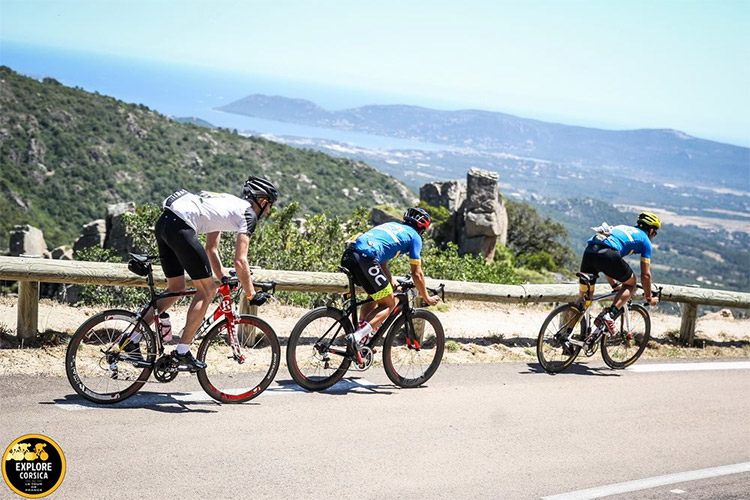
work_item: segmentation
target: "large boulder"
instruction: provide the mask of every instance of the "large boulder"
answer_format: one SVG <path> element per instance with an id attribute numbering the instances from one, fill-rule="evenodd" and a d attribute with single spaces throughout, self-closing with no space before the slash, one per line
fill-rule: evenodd
<path id="1" fill-rule="evenodd" d="M 498 173 L 472 168 L 467 175 L 466 187 L 457 181 L 429 183 L 420 188 L 420 198 L 429 205 L 447 208 L 451 212 L 451 216 L 443 226 L 441 233 L 437 236 L 440 241 L 457 243 L 461 254 L 468 254 L 482 255 L 487 261 L 493 261 L 497 243 L 505 245 L 507 241 L 508 219 L 507 212 L 498 188 Z"/>
<path id="2" fill-rule="evenodd" d="M 452 213 L 459 211 L 466 198 L 466 187 L 458 181 L 449 181 L 445 182 L 435 182 L 426 184 L 420 188 L 420 199 L 429 205 L 437 207 L 442 207 L 447 209 Z"/>
<path id="3" fill-rule="evenodd" d="M 86 248 L 97 246 L 102 247 L 106 238 L 106 221 L 103 219 L 98 219 L 82 226 L 82 234 L 76 241 L 73 246 L 74 254 Z"/>
<path id="4" fill-rule="evenodd" d="M 17 225 L 10 231 L 9 250 L 11 256 L 30 255 L 34 255 L 42 257 L 49 255 L 43 233 L 40 229 L 27 224 L 25 225 Z"/>
<path id="5" fill-rule="evenodd" d="M 106 224 L 106 236 L 103 247 L 112 249 L 117 252 L 120 256 L 125 257 L 131 252 L 135 251 L 132 237 L 126 233 L 126 229 L 124 219 L 124 214 L 135 212 L 135 207 L 134 203 L 119 203 L 108 205 L 107 209 Z"/>
<path id="6" fill-rule="evenodd" d="M 403 219 L 394 215 L 378 207 L 373 207 L 371 211 L 369 218 L 368 223 L 375 226 L 389 222 L 399 222 Z"/>
<path id="7" fill-rule="evenodd" d="M 67 246 L 61 246 L 56 248 L 51 251 L 51 259 L 68 260 L 73 260 L 73 250 Z"/>

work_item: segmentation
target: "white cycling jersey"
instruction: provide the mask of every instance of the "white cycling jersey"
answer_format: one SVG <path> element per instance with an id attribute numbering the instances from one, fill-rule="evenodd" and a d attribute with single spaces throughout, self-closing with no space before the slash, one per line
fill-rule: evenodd
<path id="1" fill-rule="evenodd" d="M 241 233 L 251 235 L 255 229 L 257 222 L 257 217 L 249 201 L 230 194 L 201 191 L 195 195 L 185 190 L 181 190 L 174 193 L 164 200 L 163 208 L 168 209 L 183 220 L 199 234 L 223 231 Z"/>

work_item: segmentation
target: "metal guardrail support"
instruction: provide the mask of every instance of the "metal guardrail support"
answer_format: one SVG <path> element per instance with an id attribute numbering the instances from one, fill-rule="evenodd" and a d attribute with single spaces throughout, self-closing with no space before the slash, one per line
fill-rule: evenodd
<path id="1" fill-rule="evenodd" d="M 38 282 L 81 284 L 85 285 L 146 286 L 146 280 L 128 271 L 126 264 L 121 264 L 12 257 L 0 257 L 0 279 L 36 283 L 36 292 L 19 285 L 19 310 L 29 311 L 34 310 L 38 295 Z M 578 292 L 578 284 L 518 285 L 508 285 L 427 279 L 428 286 L 435 287 L 441 283 L 445 283 L 445 294 L 448 299 L 454 299 L 501 303 L 563 302 L 575 300 Z M 750 293 L 698 288 L 663 284 L 662 301 L 684 303 L 681 338 L 693 340 L 698 304 L 726 307 L 750 309 Z M 253 281 L 273 281 L 277 283 L 277 290 L 322 293 L 345 293 L 349 287 L 346 277 L 341 273 L 308 272 L 254 269 Z M 167 282 L 159 268 L 153 273 L 157 286 L 165 287 Z M 29 332 L 32 315 L 25 315 L 23 330 L 19 311 L 19 331 Z M 598 285 L 597 290 L 605 293 L 610 290 L 609 285 Z"/>

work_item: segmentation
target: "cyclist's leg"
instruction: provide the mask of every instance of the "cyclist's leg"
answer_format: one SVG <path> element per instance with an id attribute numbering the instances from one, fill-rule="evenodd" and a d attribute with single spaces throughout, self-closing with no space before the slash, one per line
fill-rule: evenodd
<path id="1" fill-rule="evenodd" d="M 188 310 L 186 323 L 180 344 L 190 344 L 209 307 L 212 300 L 216 293 L 216 286 L 212 276 L 212 272 L 207 253 L 198 239 L 195 231 L 184 221 L 169 211 L 165 211 L 163 218 L 169 219 L 162 234 L 164 244 L 176 258 L 176 263 L 172 261 L 162 262 L 165 274 L 169 278 L 168 283 L 170 289 L 180 287 L 178 291 L 185 288 L 183 269 L 190 276 L 196 289 L 196 293 Z M 173 303 L 174 299 L 165 299 Z M 170 256 L 165 247 L 165 253 Z"/>
<path id="2" fill-rule="evenodd" d="M 614 280 L 619 281 L 623 285 L 620 290 L 615 296 L 613 301 L 613 305 L 618 311 L 629 300 L 636 287 L 636 277 L 629 265 L 616 250 L 608 249 L 597 254 L 599 262 L 599 268 L 605 275 Z"/>
<path id="3" fill-rule="evenodd" d="M 193 284 L 197 290 L 188 310 L 186 322 L 180 343 L 187 344 L 191 343 L 216 293 L 216 285 L 212 277 L 200 279 L 193 279 Z"/>

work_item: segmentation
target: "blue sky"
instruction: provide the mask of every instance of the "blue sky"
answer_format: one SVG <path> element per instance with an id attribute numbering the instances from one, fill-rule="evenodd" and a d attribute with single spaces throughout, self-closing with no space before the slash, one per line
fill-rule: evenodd
<path id="1" fill-rule="evenodd" d="M 543 120 L 608 128 L 675 128 L 700 137 L 750 146 L 750 1 L 470 1 L 214 1 L 0 0 L 0 39 L 236 71 L 368 91 L 377 96 L 392 95 L 395 102 L 454 109 L 471 107 L 501 111 Z"/>

